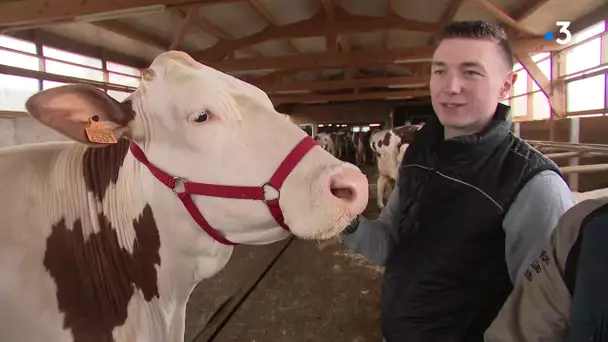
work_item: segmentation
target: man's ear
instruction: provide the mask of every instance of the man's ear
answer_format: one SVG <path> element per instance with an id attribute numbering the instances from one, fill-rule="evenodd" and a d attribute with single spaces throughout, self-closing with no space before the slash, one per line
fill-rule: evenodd
<path id="1" fill-rule="evenodd" d="M 85 130 L 89 125 L 89 119 L 97 115 L 101 124 L 110 130 L 119 138 L 129 134 L 128 124 L 134 119 L 135 113 L 129 100 L 120 103 L 104 92 L 92 86 L 86 85 L 66 85 L 42 91 L 31 96 L 26 102 L 26 108 L 30 115 L 45 125 L 76 141 L 93 146 L 103 146 L 105 144 L 93 143 L 88 140 Z"/>
<path id="2" fill-rule="evenodd" d="M 499 94 L 501 100 L 507 97 L 510 91 L 517 79 L 517 73 L 511 72 L 510 72 L 506 78 L 501 88 L 500 95 Z"/>

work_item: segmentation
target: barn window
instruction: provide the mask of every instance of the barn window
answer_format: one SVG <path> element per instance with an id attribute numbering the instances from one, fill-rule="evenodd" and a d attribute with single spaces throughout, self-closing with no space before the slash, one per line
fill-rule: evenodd
<path id="1" fill-rule="evenodd" d="M 580 44 L 564 52 L 565 65 L 563 78 L 565 78 L 567 83 L 567 112 L 573 112 L 601 109 L 605 108 L 606 88 L 606 73 L 599 68 L 602 63 L 602 34 L 605 30 L 605 22 L 603 21 L 573 36 L 573 41 Z M 584 76 L 591 73 L 591 75 Z"/>
<path id="2" fill-rule="evenodd" d="M 134 76 L 139 78 L 140 74 L 140 70 L 136 68 L 131 67 L 116 63 L 111 62 L 107 61 L 106 66 L 107 70 L 111 72 L 124 74 Z"/>
<path id="3" fill-rule="evenodd" d="M 43 49 L 44 56 L 69 62 L 70 64 L 52 60 L 46 60 L 46 72 L 67 76 L 103 82 L 104 78 L 103 72 L 101 69 L 101 60 L 97 60 L 93 58 L 78 55 L 50 48 L 45 46 Z"/>
<path id="4" fill-rule="evenodd" d="M 551 110 L 549 101 L 546 95 L 541 91 L 533 93 L 532 98 L 533 107 L 532 110 L 532 117 L 535 119 L 544 119 L 549 118 L 551 114 Z"/>
<path id="5" fill-rule="evenodd" d="M 42 86 L 43 90 L 49 89 L 61 86 L 67 85 L 67 83 L 56 82 L 52 81 L 43 80 L 42 82 Z"/>
<path id="6" fill-rule="evenodd" d="M 567 111 L 571 112 L 576 111 L 599 109 L 604 108 L 605 86 L 605 74 L 569 82 L 567 85 Z"/>
<path id="7" fill-rule="evenodd" d="M 109 73 L 109 83 L 116 84 L 133 87 L 138 87 L 140 82 L 140 79 L 135 77 L 123 75 L 121 74 Z"/>
<path id="8" fill-rule="evenodd" d="M 25 103 L 28 98 L 39 90 L 39 81 L 36 79 L 17 76 L 0 74 L 0 111 L 25 111 Z"/>
<path id="9" fill-rule="evenodd" d="M 33 43 L 5 36 L 0 36 L 0 64 L 26 69 L 38 71 L 39 69 L 39 61 L 36 56 L 28 55 L 31 54 L 36 54 L 36 47 Z M 16 51 L 27 53 L 27 54 L 23 54 Z"/>
<path id="10" fill-rule="evenodd" d="M 112 97 L 116 100 L 120 102 L 121 102 L 130 95 L 130 94 L 131 93 L 118 91 L 109 90 L 108 89 L 107 94 Z"/>
<path id="11" fill-rule="evenodd" d="M 44 56 L 64 61 L 94 68 L 101 69 L 102 67 L 102 63 L 100 59 L 84 56 L 77 54 L 61 50 L 46 46 L 43 46 L 43 54 Z"/>

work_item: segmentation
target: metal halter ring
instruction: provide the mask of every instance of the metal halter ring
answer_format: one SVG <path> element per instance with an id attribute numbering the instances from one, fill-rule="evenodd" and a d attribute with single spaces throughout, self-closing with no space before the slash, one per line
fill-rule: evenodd
<path id="1" fill-rule="evenodd" d="M 172 189 L 171 189 L 174 193 L 174 194 L 178 195 L 186 192 L 186 185 L 187 181 L 184 178 L 180 177 L 173 177 L 174 184 Z M 178 184 L 176 181 L 180 180 L 184 187 L 184 191 L 182 192 L 177 192 L 176 188 Z"/>
<path id="2" fill-rule="evenodd" d="M 269 200 L 270 201 L 279 200 L 280 198 L 280 190 L 275 187 L 269 183 L 267 182 L 265 182 L 265 183 L 261 185 L 264 195 L 266 194 L 266 186 L 267 186 L 273 189 L 277 192 L 277 194 L 276 198 L 272 199 L 265 199 L 267 198 L 262 199 L 263 202 L 267 204 Z"/>

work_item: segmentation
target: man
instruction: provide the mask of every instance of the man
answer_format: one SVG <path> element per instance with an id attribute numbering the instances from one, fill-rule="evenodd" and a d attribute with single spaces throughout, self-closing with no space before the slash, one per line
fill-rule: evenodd
<path id="1" fill-rule="evenodd" d="M 418 133 L 404 155 L 397 184 L 386 206 L 377 220 L 357 219 L 345 230 L 344 243 L 354 251 L 385 266 L 382 294 L 382 333 L 387 342 L 468 342 L 483 341 L 483 334 L 504 303 L 524 265 L 529 263 L 529 255 L 536 256 L 549 237 L 559 217 L 574 204 L 572 193 L 554 163 L 510 132 L 512 124 L 508 107 L 498 102 L 509 93 L 514 81 L 512 53 L 503 30 L 492 24 L 480 21 L 454 22 L 445 28 L 433 57 L 430 85 L 432 103 L 436 116 L 430 119 Z"/>
<path id="2" fill-rule="evenodd" d="M 525 278 L 517 284 L 511 295 L 486 333 L 486 342 L 608 342 L 608 266 L 608 197 L 601 197 L 584 201 L 573 207 L 563 215 L 553 233 L 548 245 L 524 271 Z"/>

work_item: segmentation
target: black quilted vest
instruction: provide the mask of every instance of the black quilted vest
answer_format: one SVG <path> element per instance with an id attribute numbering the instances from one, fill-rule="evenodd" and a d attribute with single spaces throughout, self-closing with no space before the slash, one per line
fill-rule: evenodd
<path id="1" fill-rule="evenodd" d="M 486 129 L 478 134 L 444 140 L 443 127 L 435 116 L 419 131 L 404 156 L 399 173 L 400 184 L 398 189 L 400 198 L 399 239 L 387 261 L 382 292 L 382 332 L 387 342 L 483 342 L 483 334 L 512 290 L 505 260 L 505 235 L 501 224 L 514 197 L 528 180 L 541 171 L 549 169 L 559 173 L 556 165 L 524 141 L 512 134 L 508 106 L 499 104 L 493 119 Z"/>

